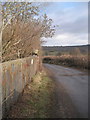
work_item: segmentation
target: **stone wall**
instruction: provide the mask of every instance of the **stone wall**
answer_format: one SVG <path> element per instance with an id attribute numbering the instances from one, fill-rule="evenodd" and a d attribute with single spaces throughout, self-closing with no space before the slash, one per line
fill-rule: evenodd
<path id="1" fill-rule="evenodd" d="M 2 64 L 2 72 L 0 74 L 2 74 L 2 91 L 1 95 L 2 101 L 2 115 L 5 116 L 8 112 L 10 108 L 17 100 L 20 94 L 20 92 L 21 94 L 26 84 L 27 85 L 29 82 L 30 84 L 31 79 L 36 73 L 38 69 L 39 62 L 39 58 L 36 56 L 31 56 L 33 57 L 29 57 L 21 59 L 11 61 L 3 63 Z"/>

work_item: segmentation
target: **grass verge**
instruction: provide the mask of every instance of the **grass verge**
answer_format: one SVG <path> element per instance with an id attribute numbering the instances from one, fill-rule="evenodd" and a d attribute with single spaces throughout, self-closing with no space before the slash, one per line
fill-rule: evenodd
<path id="1" fill-rule="evenodd" d="M 17 103 L 17 104 L 14 105 L 10 111 L 8 118 L 49 118 L 50 116 L 50 115 L 52 108 L 53 105 L 52 96 L 54 88 L 54 85 L 52 81 L 48 76 L 47 78 L 47 74 L 44 72 L 40 73 L 39 73 L 33 77 L 32 82 L 25 87 L 24 91 L 22 96 Z"/>

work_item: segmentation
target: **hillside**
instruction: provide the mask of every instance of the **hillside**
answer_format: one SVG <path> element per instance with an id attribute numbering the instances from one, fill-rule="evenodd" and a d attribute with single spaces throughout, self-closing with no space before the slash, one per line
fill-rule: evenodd
<path id="1" fill-rule="evenodd" d="M 82 54 L 87 54 L 89 49 L 90 45 L 83 45 L 79 46 L 43 46 L 44 55 L 52 55 L 50 54 L 55 55 L 68 53 L 72 53 L 76 51 L 78 52 L 78 51 Z"/>

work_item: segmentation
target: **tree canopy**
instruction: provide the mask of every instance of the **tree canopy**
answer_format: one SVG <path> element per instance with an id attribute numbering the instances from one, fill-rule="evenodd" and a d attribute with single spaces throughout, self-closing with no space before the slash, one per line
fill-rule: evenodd
<path id="1" fill-rule="evenodd" d="M 3 49 L 2 47 L 3 52 L 2 53 L 3 61 L 11 60 L 12 59 L 16 59 L 18 57 L 25 57 L 31 55 L 32 52 L 37 49 L 40 51 L 41 47 L 41 43 L 40 39 L 43 37 L 52 37 L 54 35 L 55 31 L 55 26 L 52 26 L 52 19 L 48 18 L 49 17 L 45 14 L 41 16 L 39 14 L 40 9 L 38 5 L 39 4 L 37 4 L 30 2 L 4 2 L 6 3 L 2 3 L 2 16 L 3 20 L 2 33 L 2 43 Z"/>

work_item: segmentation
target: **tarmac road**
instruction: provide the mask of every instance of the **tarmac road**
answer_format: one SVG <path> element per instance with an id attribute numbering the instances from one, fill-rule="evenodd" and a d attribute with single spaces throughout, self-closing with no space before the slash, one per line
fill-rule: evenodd
<path id="1" fill-rule="evenodd" d="M 79 114 L 79 117 L 82 118 L 88 118 L 88 74 L 85 72 L 80 71 L 72 68 L 69 68 L 61 66 L 49 64 L 44 64 L 44 65 L 47 69 L 53 73 L 52 76 L 57 83 L 58 84 L 57 87 L 58 87 L 58 89 L 61 84 L 65 89 L 68 95 L 71 98 L 72 102 Z M 60 92 L 59 90 L 58 94 L 60 94 Z M 60 96 L 62 95 L 58 95 Z"/>

